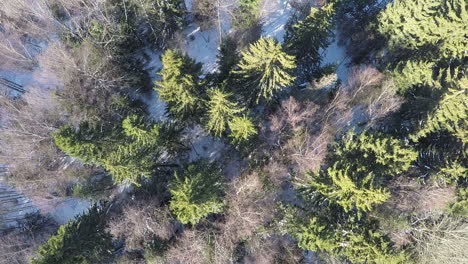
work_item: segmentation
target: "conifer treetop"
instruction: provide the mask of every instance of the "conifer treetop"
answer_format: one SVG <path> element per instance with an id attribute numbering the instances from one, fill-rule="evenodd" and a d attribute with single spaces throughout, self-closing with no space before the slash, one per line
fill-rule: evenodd
<path id="1" fill-rule="evenodd" d="M 257 98 L 257 102 L 262 98 L 269 100 L 274 96 L 274 93 L 282 88 L 292 85 L 295 78 L 289 72 L 296 67 L 294 56 L 289 55 L 284 52 L 280 43 L 274 39 L 262 37 L 256 42 L 250 45 L 249 48 L 241 52 L 242 59 L 238 65 L 239 69 L 237 73 L 251 80 L 254 88 L 258 90 Z"/>

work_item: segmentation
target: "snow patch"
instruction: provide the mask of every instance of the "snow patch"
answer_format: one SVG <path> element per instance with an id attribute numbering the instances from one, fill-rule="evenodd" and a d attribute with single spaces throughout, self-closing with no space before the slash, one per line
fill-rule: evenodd
<path id="1" fill-rule="evenodd" d="M 348 65 L 350 61 L 349 57 L 346 54 L 345 47 L 338 45 L 338 41 L 339 37 L 337 32 L 334 30 L 334 35 L 333 42 L 329 45 L 325 51 L 325 55 L 322 60 L 321 65 L 322 66 L 329 64 L 336 64 L 337 66 L 336 72 L 339 78 L 342 82 L 346 82 L 348 77 Z"/>
<path id="2" fill-rule="evenodd" d="M 80 199 L 76 198 L 68 198 L 63 201 L 58 205 L 54 211 L 50 213 L 51 217 L 60 225 L 68 223 L 70 220 L 74 220 L 77 216 L 81 215 L 87 211 L 91 206 L 90 201 Z"/>
<path id="3" fill-rule="evenodd" d="M 204 64 L 202 69 L 204 73 L 212 73 L 216 71 L 218 67 L 217 60 L 217 56 L 219 52 L 219 38 L 218 31 L 214 28 L 205 31 L 201 31 L 200 27 L 193 24 L 187 28 L 184 32 L 187 38 L 187 41 L 184 49 L 188 56 L 195 60 L 195 61 Z"/>
<path id="4" fill-rule="evenodd" d="M 188 12 L 191 12 L 193 7 L 193 1 L 191 0 L 185 0 L 185 5 Z"/>
<path id="5" fill-rule="evenodd" d="M 276 38 L 279 42 L 283 43 L 284 36 L 285 32 L 285 26 L 293 14 L 293 9 L 289 3 L 290 0 L 268 0 L 263 2 L 261 9 L 261 14 L 263 26 L 263 36 Z"/>
<path id="6" fill-rule="evenodd" d="M 226 149 L 226 145 L 220 140 L 216 139 L 211 136 L 207 135 L 205 131 L 198 125 L 188 130 L 187 133 L 190 137 L 192 143 L 192 147 L 189 153 L 189 161 L 192 162 L 203 158 L 212 161 L 220 159 L 222 155 L 224 150 Z"/>

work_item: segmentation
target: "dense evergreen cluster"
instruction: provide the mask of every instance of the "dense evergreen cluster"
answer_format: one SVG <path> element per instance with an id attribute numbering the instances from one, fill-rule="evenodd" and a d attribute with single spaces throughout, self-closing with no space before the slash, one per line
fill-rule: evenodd
<path id="1" fill-rule="evenodd" d="M 105 230 L 107 226 L 106 219 L 106 210 L 109 208 L 104 204 L 96 204 L 87 211 L 87 212 L 59 228 L 56 235 L 52 236 L 44 245 L 40 246 L 37 252 L 39 257 L 34 258 L 31 263 L 36 264 L 70 264 L 101 263 L 109 260 L 112 255 L 113 246 L 112 243 L 112 236 Z"/>

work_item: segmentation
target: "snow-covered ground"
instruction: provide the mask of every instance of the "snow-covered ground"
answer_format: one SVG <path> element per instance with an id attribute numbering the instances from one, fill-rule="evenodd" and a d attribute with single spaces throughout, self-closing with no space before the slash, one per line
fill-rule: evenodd
<path id="1" fill-rule="evenodd" d="M 342 82 L 346 82 L 347 80 L 349 67 L 348 66 L 349 61 L 349 57 L 346 56 L 345 47 L 338 45 L 338 38 L 339 40 L 338 32 L 334 31 L 335 36 L 332 43 L 329 45 L 325 51 L 325 55 L 322 61 L 321 65 L 324 66 L 328 64 L 336 64 L 337 68 L 336 72 L 338 77 Z"/>
<path id="2" fill-rule="evenodd" d="M 216 71 L 218 67 L 217 62 L 217 56 L 219 52 L 219 36 L 218 31 L 214 28 L 208 30 L 202 31 L 200 27 L 195 24 L 191 24 L 184 32 L 185 37 L 186 35 L 186 44 L 184 50 L 188 56 L 192 58 L 197 62 L 203 63 L 203 69 L 202 67 L 204 73 L 212 73 Z"/>
<path id="3" fill-rule="evenodd" d="M 77 198 L 68 198 L 57 204 L 56 208 L 49 214 L 59 225 L 65 224 L 74 219 L 78 216 L 84 213 L 90 208 L 91 204 L 89 201 Z"/>
<path id="4" fill-rule="evenodd" d="M 35 207 L 31 200 L 26 196 L 9 186 L 0 183 L 0 231 L 4 229 L 15 228 L 23 224 L 26 219 L 27 215 L 32 214 L 39 212 L 39 208 Z"/>
<path id="5" fill-rule="evenodd" d="M 283 42 L 285 31 L 285 26 L 292 15 L 293 15 L 294 11 L 290 4 L 290 0 L 264 0 L 261 9 L 261 13 L 263 28 L 263 36 L 276 38 L 279 42 Z"/>

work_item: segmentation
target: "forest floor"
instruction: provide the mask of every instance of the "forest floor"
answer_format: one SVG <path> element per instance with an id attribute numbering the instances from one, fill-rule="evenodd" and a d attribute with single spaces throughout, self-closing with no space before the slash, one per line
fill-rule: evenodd
<path id="1" fill-rule="evenodd" d="M 225 172 L 230 180 L 240 175 L 245 163 L 231 148 L 226 142 L 206 134 L 200 126 L 196 126 L 186 131 L 192 142 L 190 150 L 187 155 L 189 161 L 194 161 L 202 158 L 225 163 Z M 213 73 L 218 69 L 217 56 L 219 52 L 219 31 L 216 26 L 203 31 L 200 26 L 193 22 L 181 33 L 184 38 L 183 45 L 183 50 L 194 60 L 203 64 L 203 73 Z M 289 0 L 270 0 L 263 3 L 261 9 L 262 35 L 275 38 L 282 42 L 284 37 L 286 24 L 294 12 Z M 85 211 L 91 205 L 90 201 L 78 198 L 67 198 L 63 199 L 54 199 L 50 201 L 53 205 L 43 205 L 37 206 L 44 209 L 57 223 L 62 224 L 66 222 Z M 27 89 L 31 86 L 38 86 L 48 89 L 56 84 L 57 80 L 40 69 L 22 70 L 0 69 L 0 76 L 16 83 Z M 337 74 L 342 81 L 346 81 L 348 69 L 344 48 L 338 45 L 337 36 L 332 39 L 332 43 L 324 52 L 323 65 L 330 64 L 338 64 Z M 160 121 L 167 119 L 166 104 L 159 100 L 157 92 L 153 90 L 143 94 L 138 94 L 137 98 L 146 104 L 148 113 L 153 120 Z M 145 67 L 154 82 L 159 79 L 157 72 L 163 67 L 160 59 L 161 51 L 147 48 L 141 52 L 147 59 Z M 231 30 L 231 22 L 228 13 L 222 12 L 221 35 L 226 36 Z M 190 12 L 192 5 L 191 0 L 185 0 L 187 8 Z"/>

